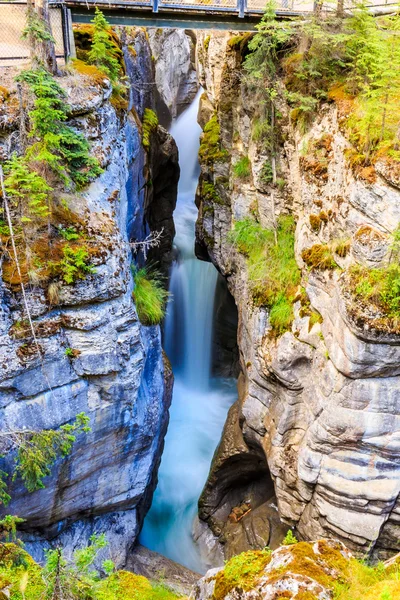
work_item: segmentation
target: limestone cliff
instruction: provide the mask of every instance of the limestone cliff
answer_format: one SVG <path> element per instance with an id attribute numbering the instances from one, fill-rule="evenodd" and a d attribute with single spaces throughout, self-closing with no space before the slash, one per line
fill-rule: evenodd
<path id="1" fill-rule="evenodd" d="M 131 83 L 131 97 L 127 106 L 114 101 L 109 81 L 73 71 L 60 79 L 70 106 L 69 124 L 85 134 L 104 172 L 82 192 L 61 193 L 53 210 L 55 227 L 70 219 L 96 249 L 93 260 L 95 272 L 73 284 L 58 282 L 57 299 L 51 298 L 41 284 L 28 286 L 28 301 L 41 352 L 39 357 L 26 323 L 19 283 L 10 275 L 9 260 L 6 247 L 2 257 L 0 344 L 0 421 L 2 430 L 56 428 L 73 420 L 77 413 L 84 412 L 90 417 L 91 432 L 77 441 L 70 457 L 56 464 L 51 476 L 45 479 L 45 489 L 29 494 L 17 481 L 11 485 L 12 503 L 3 511 L 26 519 L 21 534 L 29 551 L 39 558 L 47 544 L 60 544 L 70 551 L 87 540 L 93 532 L 106 532 L 112 557 L 118 567 L 123 565 L 139 531 L 152 497 L 166 429 L 172 389 L 172 374 L 162 352 L 159 326 L 145 327 L 140 324 L 132 297 L 133 281 L 131 270 L 132 252 L 129 242 L 142 240 L 152 230 L 164 230 L 159 251 L 165 261 L 172 248 L 173 226 L 172 214 L 175 204 L 179 171 L 176 145 L 167 132 L 159 126 L 151 135 L 150 151 L 146 152 L 141 142 L 143 109 L 155 103 L 154 94 L 141 94 L 154 86 L 151 52 L 144 30 L 130 31 L 122 47 L 126 55 L 126 67 Z M 18 103 L 10 72 L 9 92 L 0 109 L 0 142 L 4 158 L 19 146 Z M 2 468 L 7 472 L 7 460 Z"/>
<path id="2" fill-rule="evenodd" d="M 251 547 L 268 543 L 274 491 L 281 520 L 295 527 L 302 538 L 333 537 L 344 541 L 351 549 L 383 555 L 399 549 L 400 480 L 398 435 L 400 412 L 400 339 L 394 323 L 389 324 L 381 313 L 351 299 L 346 268 L 351 264 L 381 266 L 387 260 L 390 235 L 400 222 L 400 189 L 394 174 L 378 163 L 374 174 L 354 172 L 345 156 L 350 144 L 342 127 L 341 104 L 324 104 L 305 134 L 300 132 L 289 117 L 289 108 L 282 102 L 280 123 L 279 182 L 274 186 L 262 167 L 271 158 L 252 135 L 254 100 L 242 81 L 242 62 L 247 38 L 222 32 L 206 33 L 199 37 L 197 59 L 200 82 L 205 90 L 199 114 L 201 126 L 216 124 L 220 144 L 213 156 L 203 154 L 198 196 L 197 255 L 211 259 L 226 279 L 237 304 L 239 317 L 238 338 L 241 368 L 240 399 L 231 412 L 200 503 L 200 519 L 208 524 L 229 557 L 232 529 L 237 540 L 238 528 L 245 531 L 244 544 Z M 279 336 L 271 331 L 268 309 L 252 301 L 247 260 L 228 239 L 234 223 L 251 216 L 264 228 L 274 228 L 280 214 L 293 214 L 296 220 L 295 251 L 306 296 L 299 295 L 294 306 L 295 317 L 290 330 Z M 346 249 L 336 246 L 334 261 L 341 269 L 308 268 L 303 251 L 336 240 L 345 240 Z M 243 179 L 235 176 L 233 167 L 243 155 L 247 155 L 250 172 Z M 265 520 L 257 532 L 262 541 L 251 535 L 253 518 Z M 203 531 L 202 540 L 215 549 L 209 533 Z"/>

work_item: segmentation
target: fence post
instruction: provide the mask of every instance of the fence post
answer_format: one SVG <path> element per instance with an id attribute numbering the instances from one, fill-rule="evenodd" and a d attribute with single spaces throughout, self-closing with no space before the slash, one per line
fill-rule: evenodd
<path id="1" fill-rule="evenodd" d="M 61 12 L 62 32 L 64 51 L 64 58 L 66 65 L 71 55 L 70 48 L 69 28 L 68 15 L 68 11 L 64 4 L 61 7 Z"/>
<path id="2" fill-rule="evenodd" d="M 238 7 L 239 15 L 238 13 L 239 18 L 244 18 L 244 14 L 247 3 L 247 0 L 238 0 Z"/>
<path id="3" fill-rule="evenodd" d="M 159 7 L 159 0 L 153 0 L 153 9 L 152 9 L 154 13 L 158 13 Z"/>

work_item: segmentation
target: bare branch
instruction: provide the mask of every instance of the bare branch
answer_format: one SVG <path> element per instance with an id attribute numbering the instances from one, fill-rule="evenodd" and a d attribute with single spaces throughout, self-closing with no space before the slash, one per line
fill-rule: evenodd
<path id="1" fill-rule="evenodd" d="M 145 260 L 147 259 L 147 255 L 148 251 L 152 248 L 159 247 L 161 243 L 163 235 L 164 229 L 165 228 L 161 228 L 161 230 L 150 233 L 143 241 L 139 241 L 131 242 L 130 246 L 136 255 L 140 249 L 142 250 Z"/>

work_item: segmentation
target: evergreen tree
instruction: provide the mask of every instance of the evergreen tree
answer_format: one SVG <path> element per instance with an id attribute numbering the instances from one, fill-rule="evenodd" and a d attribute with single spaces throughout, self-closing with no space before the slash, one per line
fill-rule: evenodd
<path id="1" fill-rule="evenodd" d="M 39 431 L 21 430 L 0 431 L 0 452 L 3 456 L 14 452 L 16 453 L 14 470 L 12 476 L 13 480 L 20 475 L 29 493 L 44 487 L 43 479 L 50 474 L 51 468 L 59 457 L 65 457 L 70 454 L 77 435 L 90 431 L 88 424 L 90 419 L 83 413 L 79 413 L 73 423 L 61 426 L 59 430 L 43 430 Z M 7 505 L 11 498 L 7 491 L 8 486 L 6 480 L 8 476 L 4 471 L 0 471 L 0 504 Z"/>
<path id="2" fill-rule="evenodd" d="M 97 160 L 89 155 L 89 145 L 84 136 L 65 123 L 67 119 L 68 106 L 65 102 L 65 93 L 57 81 L 44 69 L 30 71 L 24 71 L 19 76 L 19 80 L 27 83 L 35 97 L 34 108 L 29 114 L 31 125 L 29 137 L 34 139 L 34 143 L 27 149 L 26 154 L 27 159 L 41 164 L 45 169 L 49 169 L 59 176 L 66 185 L 72 180 L 79 186 L 85 185 L 93 178 L 101 173 Z"/>
<path id="3" fill-rule="evenodd" d="M 94 30 L 91 49 L 88 55 L 88 59 L 90 63 L 95 65 L 114 83 L 116 82 L 120 71 L 120 64 L 117 57 L 115 44 L 110 38 L 110 26 L 103 14 L 96 6 L 96 13 L 93 21 Z"/>

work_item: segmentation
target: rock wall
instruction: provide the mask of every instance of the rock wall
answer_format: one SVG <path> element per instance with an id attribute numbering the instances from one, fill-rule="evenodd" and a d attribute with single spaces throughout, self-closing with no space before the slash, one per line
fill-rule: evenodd
<path id="1" fill-rule="evenodd" d="M 163 256 L 171 252 L 173 231 L 172 213 L 175 205 L 179 173 L 177 148 L 169 135 L 161 126 L 152 134 L 151 147 L 158 149 L 147 154 L 141 145 L 141 124 L 138 116 L 152 98 L 132 92 L 129 106 L 125 109 L 113 103 L 109 81 L 98 84 L 87 76 L 74 73 L 60 79 L 71 108 L 70 123 L 85 134 L 104 171 L 101 176 L 82 192 L 60 194 L 60 199 L 67 202 L 71 214 L 76 216 L 98 248 L 95 261 L 96 272 L 72 285 L 60 284 L 57 303 L 51 305 L 43 287 L 28 286 L 28 301 L 43 354 L 20 352 L 32 342 L 28 332 L 16 336 L 15 324 L 25 318 L 20 291 L 1 281 L 0 360 L 0 421 L 2 430 L 55 428 L 72 421 L 77 413 L 84 412 L 90 417 L 91 433 L 79 437 L 70 456 L 56 464 L 43 489 L 29 495 L 18 481 L 11 484 L 12 503 L 0 512 L 15 514 L 25 519 L 22 534 L 27 549 L 40 559 L 47 544 L 60 544 L 70 551 L 86 541 L 93 532 L 106 532 L 112 558 L 118 567 L 124 565 L 151 501 L 168 420 L 168 410 L 172 393 L 172 374 L 162 350 L 160 328 L 141 326 L 132 297 L 133 281 L 130 267 L 133 254 L 128 242 L 141 240 L 153 229 L 160 229 L 160 218 L 166 228 L 160 249 Z M 130 55 L 135 64 L 131 90 L 147 89 L 153 69 L 150 47 L 144 31 L 129 31 L 123 50 L 128 57 L 127 45 L 136 44 Z M 0 142 L 5 157 L 18 146 L 18 104 L 9 72 L 10 93 L 0 110 Z M 70 358 L 65 353 L 66 348 L 74 348 L 76 358 Z M 6 459 L 1 469 L 8 471 Z M 151 176 L 155 183 L 149 186 Z"/>
<path id="2" fill-rule="evenodd" d="M 347 257 L 334 256 L 343 269 L 351 264 L 381 265 L 387 256 L 389 237 L 400 221 L 400 188 L 394 176 L 378 164 L 373 177 L 354 174 L 344 155 L 350 145 L 343 130 L 340 106 L 324 104 L 305 135 L 291 125 L 287 106 L 281 105 L 281 145 L 278 160 L 281 184 L 274 187 L 262 180 L 262 166 L 270 157 L 251 136 L 254 102 L 242 81 L 242 62 L 246 39 L 229 44 L 232 33 L 204 32 L 198 39 L 197 63 L 200 81 L 206 92 L 202 99 L 198 121 L 203 125 L 216 113 L 225 156 L 211 162 L 203 161 L 198 196 L 197 248 L 200 258 L 208 255 L 226 279 L 237 304 L 239 318 L 238 337 L 242 375 L 239 402 L 230 416 L 200 503 L 200 518 L 210 526 L 217 542 L 224 544 L 225 556 L 229 553 L 226 536 L 229 510 L 248 499 L 244 490 L 239 499 L 227 495 L 223 478 L 215 477 L 215 469 L 228 469 L 228 461 L 236 463 L 230 472 L 230 488 L 244 482 L 242 471 L 250 454 L 259 458 L 259 465 L 248 484 L 249 495 L 256 481 L 265 480 L 265 493 L 254 497 L 252 509 L 257 509 L 271 497 L 269 482 L 272 478 L 281 520 L 295 527 L 302 538 L 335 537 L 356 551 L 385 555 L 399 550 L 400 475 L 398 435 L 400 414 L 399 335 L 379 327 L 379 315 L 360 314 L 346 291 L 346 276 L 339 271 L 308 270 L 300 255 L 304 248 L 342 238 L 350 241 Z M 296 256 L 312 311 L 321 316 L 310 324 L 310 312 L 302 310 L 300 299 L 295 305 L 295 319 L 291 330 L 279 337 L 270 336 L 269 311 L 252 303 L 245 257 L 227 241 L 234 221 L 254 216 L 264 228 L 273 227 L 279 214 L 290 213 L 296 217 Z M 251 159 L 251 175 L 246 182 L 233 177 L 232 166 L 244 153 Z M 318 232 L 311 225 L 310 214 L 326 213 Z M 217 195 L 204 193 L 204 182 L 212 183 Z M 268 533 L 266 524 L 261 530 L 264 540 Z"/>
<path id="3" fill-rule="evenodd" d="M 171 28 L 161 29 L 148 28 L 150 45 L 155 64 L 156 97 L 157 111 L 161 122 L 165 127 L 169 126 L 172 120 L 181 114 L 194 98 L 198 89 L 198 83 L 195 65 L 195 50 L 196 38 L 194 32 Z"/>

